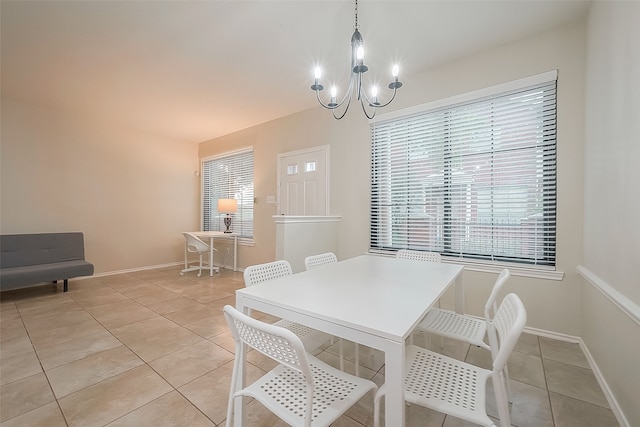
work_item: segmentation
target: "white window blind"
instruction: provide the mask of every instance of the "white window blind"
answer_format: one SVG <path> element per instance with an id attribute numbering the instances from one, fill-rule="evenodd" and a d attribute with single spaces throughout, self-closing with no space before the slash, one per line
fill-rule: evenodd
<path id="1" fill-rule="evenodd" d="M 253 150 L 251 149 L 226 154 L 212 158 L 202 159 L 202 181 L 203 231 L 225 231 L 224 218 L 225 214 L 217 213 L 217 199 L 237 199 L 237 213 L 231 214 L 232 220 L 231 231 L 239 234 L 239 238 L 253 239 L 253 222 L 254 188 L 253 176 L 254 162 Z"/>
<path id="2" fill-rule="evenodd" d="M 371 224 L 370 243 L 372 251 L 395 251 L 402 249 L 433 251 L 452 257 L 555 266 L 556 246 L 556 81 L 554 76 L 553 80 L 465 102 L 371 123 L 372 153 Z"/>

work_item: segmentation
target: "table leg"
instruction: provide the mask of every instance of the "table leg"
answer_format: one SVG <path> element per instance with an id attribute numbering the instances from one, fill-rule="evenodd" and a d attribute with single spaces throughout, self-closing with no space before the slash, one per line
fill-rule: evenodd
<path id="1" fill-rule="evenodd" d="M 213 274 L 213 271 L 214 267 L 213 263 L 214 257 L 213 258 L 214 248 L 214 238 L 210 236 L 210 240 L 209 245 L 210 245 L 209 256 L 209 265 L 210 275 L 212 278 Z"/>
<path id="2" fill-rule="evenodd" d="M 184 268 L 180 273 L 180 275 L 183 275 L 190 270 L 188 266 L 188 244 L 185 238 L 184 255 Z"/>
<path id="3" fill-rule="evenodd" d="M 188 268 L 188 244 L 185 238 L 184 255 L 184 266 L 185 272 Z"/>
<path id="4" fill-rule="evenodd" d="M 393 342 L 391 347 L 385 352 L 385 380 L 386 394 L 384 399 L 385 411 L 385 426 L 396 426 L 400 427 L 405 425 L 404 377 L 405 347 L 404 343 L 399 343 Z"/>
<path id="5" fill-rule="evenodd" d="M 237 236 L 234 236 L 234 272 L 237 271 Z"/>

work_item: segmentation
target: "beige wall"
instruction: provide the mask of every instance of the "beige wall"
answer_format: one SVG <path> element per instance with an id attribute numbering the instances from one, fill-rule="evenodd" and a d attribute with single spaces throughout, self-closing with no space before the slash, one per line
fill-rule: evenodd
<path id="1" fill-rule="evenodd" d="M 0 154 L 1 195 L 0 202 L 0 230 L 3 234 L 66 231 L 82 231 L 85 235 L 85 255 L 95 266 L 96 274 L 165 264 L 183 259 L 183 239 L 180 232 L 198 228 L 199 208 L 198 178 L 193 173 L 198 170 L 197 144 L 165 139 L 139 132 L 105 125 L 80 117 L 69 117 L 2 98 L 2 120 Z"/>
<path id="2" fill-rule="evenodd" d="M 254 213 L 255 245 L 251 247 L 242 246 L 239 251 L 238 261 L 241 266 L 245 266 L 274 260 L 276 228 L 272 216 L 276 214 L 276 205 L 266 203 L 266 196 L 277 195 L 277 156 L 281 153 L 322 145 L 330 145 L 330 165 L 331 171 L 330 198 L 331 214 L 340 215 L 345 212 L 341 222 L 341 240 L 340 251 L 344 258 L 363 253 L 367 250 L 368 236 L 360 218 L 367 218 L 368 207 L 369 175 L 368 152 L 359 148 L 368 143 L 368 124 L 358 115 L 354 114 L 340 122 L 335 121 L 328 112 L 312 109 L 217 139 L 201 143 L 199 153 L 201 158 L 245 147 L 254 147 L 254 179 L 256 203 Z"/>
<path id="3" fill-rule="evenodd" d="M 564 281 L 555 281 L 516 277 L 508 284 L 508 289 L 520 293 L 529 309 L 529 326 L 571 335 L 580 335 L 580 306 L 575 303 L 580 297 L 580 282 L 575 271 L 581 256 L 583 117 L 584 23 L 577 24 L 488 51 L 429 71 L 423 74 L 404 78 L 405 85 L 392 105 L 396 109 L 412 106 L 555 69 L 559 69 L 558 92 L 558 155 L 559 159 L 558 192 L 558 269 L 566 273 Z M 339 251 L 340 260 L 367 252 L 369 242 L 370 138 L 368 122 L 356 105 L 341 122 L 334 120 L 329 112 L 318 107 L 231 135 L 201 143 L 199 155 L 204 157 L 252 145 L 255 150 L 256 239 L 255 246 L 243 248 L 239 260 L 242 265 L 273 260 L 275 252 L 274 206 L 265 204 L 266 195 L 276 195 L 276 161 L 279 153 L 320 145 L 330 145 L 331 179 L 330 187 L 331 215 L 341 215 Z M 467 306 L 472 313 L 480 314 L 496 275 L 466 271 L 464 279 L 467 286 Z"/>
<path id="4" fill-rule="evenodd" d="M 608 384 L 629 426 L 640 426 L 640 407 L 637 402 L 640 383 L 640 230 L 638 223 L 640 209 L 640 108 L 640 2 L 595 2 L 591 8 L 587 26 L 585 176 L 584 241 L 583 267 L 596 279 L 585 281 L 582 299 L 583 320 L 582 337 Z"/>
<path id="5" fill-rule="evenodd" d="M 585 241 L 584 264 L 597 275 L 620 291 L 636 304 L 640 306 L 640 262 L 640 228 L 638 222 L 640 211 L 640 169 L 638 165 L 640 158 L 640 15 L 640 2 L 608 2 L 594 4 L 589 21 L 587 69 L 586 151 L 585 198 Z"/>

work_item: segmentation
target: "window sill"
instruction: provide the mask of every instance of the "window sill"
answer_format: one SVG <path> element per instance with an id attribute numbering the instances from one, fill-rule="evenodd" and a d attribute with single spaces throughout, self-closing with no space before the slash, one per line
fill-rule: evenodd
<path id="1" fill-rule="evenodd" d="M 443 262 L 448 263 L 463 264 L 466 270 L 471 271 L 491 273 L 499 274 L 502 269 L 508 268 L 512 276 L 517 276 L 540 279 L 562 281 L 564 277 L 564 272 L 555 270 L 553 268 L 540 266 L 536 267 L 522 266 L 516 264 L 500 263 L 480 263 L 476 262 L 462 261 L 459 259 L 443 257 Z"/>
<path id="2" fill-rule="evenodd" d="M 473 261 L 443 256 L 441 262 L 462 265 L 469 271 L 491 273 L 499 274 L 502 269 L 508 268 L 512 276 L 516 276 L 540 279 L 549 280 L 562 281 L 564 277 L 564 272 L 555 270 L 553 267 L 541 266 L 528 266 L 512 263 L 503 263 L 487 261 Z M 373 255 L 393 257 L 396 253 L 369 251 L 369 254 Z"/>

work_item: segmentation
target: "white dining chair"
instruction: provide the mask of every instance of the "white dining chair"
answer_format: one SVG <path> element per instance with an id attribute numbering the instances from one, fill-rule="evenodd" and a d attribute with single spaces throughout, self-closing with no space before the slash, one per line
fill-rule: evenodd
<path id="1" fill-rule="evenodd" d="M 245 286 L 248 287 L 293 274 L 291 266 L 289 262 L 285 260 L 276 261 L 250 266 L 245 268 L 243 275 Z M 312 351 L 319 347 L 331 339 L 330 335 L 309 327 L 284 319 L 280 319 L 273 324 L 288 329 L 295 333 L 302 341 L 307 351 Z"/>
<path id="2" fill-rule="evenodd" d="M 436 262 L 441 262 L 441 257 L 440 253 L 434 252 L 420 251 L 403 249 L 396 252 L 396 258 L 401 259 L 413 260 L 417 261 Z"/>
<path id="3" fill-rule="evenodd" d="M 496 280 L 484 308 L 484 318 L 479 318 L 439 308 L 434 308 L 430 309 L 425 317 L 418 325 L 415 329 L 465 342 L 485 349 L 490 350 L 490 346 L 484 341 L 487 330 L 487 326 L 490 322 L 497 308 L 497 298 L 504 285 L 510 279 L 510 271 L 507 269 L 503 269 Z"/>
<path id="4" fill-rule="evenodd" d="M 527 315 L 523 303 L 516 294 L 511 293 L 504 298 L 493 320 L 489 326 L 489 340 L 492 351 L 493 369 L 489 370 L 412 345 L 406 347 L 405 360 L 405 402 L 426 407 L 466 421 L 488 427 L 496 427 L 495 423 L 487 416 L 486 407 L 487 381 L 492 379 L 501 427 L 511 427 L 506 384 L 508 380 L 505 376 L 504 370 L 511 353 L 517 342 L 526 323 Z M 384 384 L 376 395 L 374 403 L 374 427 L 380 427 L 380 401 L 386 392 Z"/>
<path id="5" fill-rule="evenodd" d="M 487 334 L 488 326 L 496 312 L 498 296 L 505 284 L 510 278 L 510 271 L 507 269 L 503 269 L 496 280 L 484 308 L 484 318 L 479 318 L 438 308 L 434 308 L 430 309 L 425 317 L 418 325 L 415 329 L 428 333 L 468 343 L 475 346 L 491 351 L 491 347 L 486 343 L 485 338 Z M 511 391 L 509 382 L 507 380 L 507 388 L 509 400 L 511 401 Z M 508 370 L 505 365 L 505 375 L 508 379 Z"/>
<path id="6" fill-rule="evenodd" d="M 209 254 L 211 249 L 209 245 L 194 234 L 189 232 L 184 232 L 183 234 L 186 240 L 185 266 L 187 270 L 189 261 L 188 262 L 187 255 L 189 253 L 197 253 L 199 256 L 199 268 L 197 276 L 201 276 L 202 272 L 203 262 L 203 254 Z M 209 266 L 209 268 L 214 268 L 213 266 Z M 215 270 L 219 271 L 216 267 Z M 215 247 L 213 250 L 216 251 Z M 179 273 L 182 275 L 184 273 Z"/>
<path id="7" fill-rule="evenodd" d="M 441 261 L 441 256 L 439 253 L 435 252 L 419 251 L 415 250 L 401 249 L 396 252 L 396 258 L 414 261 L 418 261 L 440 263 Z M 413 344 L 413 331 L 408 338 L 408 344 Z M 438 308 L 440 303 L 438 299 Z"/>
<path id="8" fill-rule="evenodd" d="M 234 411 L 236 400 L 246 396 L 255 399 L 289 425 L 297 427 L 326 427 L 330 425 L 368 393 L 377 391 L 377 385 L 371 381 L 351 375 L 330 366 L 306 352 L 300 338 L 288 329 L 263 322 L 245 315 L 227 304 L 224 308 L 224 313 L 235 343 L 235 355 L 227 413 L 226 426 L 230 427 L 236 415 Z M 239 356 L 243 343 L 277 362 L 277 366 L 251 384 L 243 388 L 240 380 L 243 376 L 244 364 Z"/>
<path id="9" fill-rule="evenodd" d="M 316 268 L 321 267 L 328 264 L 337 263 L 338 261 L 337 256 L 331 252 L 308 256 L 305 259 L 305 269 L 310 270 Z"/>

